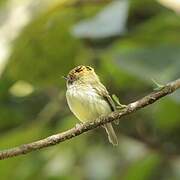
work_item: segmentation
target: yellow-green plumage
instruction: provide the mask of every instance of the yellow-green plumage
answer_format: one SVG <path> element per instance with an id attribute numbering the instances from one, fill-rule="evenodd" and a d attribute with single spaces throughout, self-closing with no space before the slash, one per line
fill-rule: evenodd
<path id="1" fill-rule="evenodd" d="M 68 104 L 70 108 L 70 109 L 78 119 L 82 122 L 86 122 L 93 121 L 102 115 L 106 115 L 112 112 L 112 106 L 111 108 L 109 101 L 108 103 L 108 99 L 104 98 L 103 93 L 104 92 L 108 94 L 107 90 L 106 89 L 100 82 L 96 74 L 92 74 L 95 76 L 94 79 L 89 79 L 91 80 L 87 79 L 92 77 L 90 75 L 89 78 L 87 74 L 87 76 L 83 75 L 79 76 L 82 78 L 78 78 L 72 83 L 67 85 L 67 89 L 66 96 Z M 118 143 L 116 135 L 111 124 L 112 123 L 109 123 L 104 125 L 104 129 L 105 128 L 107 133 L 108 133 L 109 140 L 112 144 L 117 145 Z"/>

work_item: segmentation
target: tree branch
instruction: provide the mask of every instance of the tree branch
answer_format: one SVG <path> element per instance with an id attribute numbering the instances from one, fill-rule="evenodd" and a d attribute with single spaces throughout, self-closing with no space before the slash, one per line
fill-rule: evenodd
<path id="1" fill-rule="evenodd" d="M 134 112 L 140 109 L 153 103 L 159 99 L 169 94 L 170 94 L 179 88 L 180 88 L 180 79 L 178 79 L 166 85 L 161 89 L 157 91 L 155 91 L 139 100 L 129 104 L 126 108 L 120 111 L 116 111 L 106 116 L 103 116 L 97 119 L 96 121 L 87 123 L 81 124 L 73 128 L 61 133 L 50 136 L 44 139 L 33 142 L 28 144 L 24 144 L 20 146 L 14 148 L 1 151 L 0 152 L 0 160 L 19 155 L 26 154 L 30 152 L 50 146 L 55 145 L 61 142 L 65 141 L 81 134 L 90 130 L 98 127 L 106 123 L 119 119 L 124 116 Z"/>

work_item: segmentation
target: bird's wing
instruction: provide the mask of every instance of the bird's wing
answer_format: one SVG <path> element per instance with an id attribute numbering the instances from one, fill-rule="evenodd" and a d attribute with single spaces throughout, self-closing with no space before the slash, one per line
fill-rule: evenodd
<path id="1" fill-rule="evenodd" d="M 112 111 L 115 111 L 116 110 L 116 106 L 114 102 L 108 92 L 106 88 L 103 84 L 98 83 L 98 86 L 96 83 L 96 86 L 93 86 L 96 91 L 109 105 Z M 114 122 L 117 126 L 119 124 L 119 120 L 118 119 Z"/>
<path id="2" fill-rule="evenodd" d="M 94 86 L 93 86 L 97 93 L 103 98 L 104 98 L 104 99 L 109 105 L 112 111 L 115 111 L 116 109 L 116 108 L 115 104 L 108 92 L 105 86 L 104 85 L 99 83 L 98 85 Z"/>

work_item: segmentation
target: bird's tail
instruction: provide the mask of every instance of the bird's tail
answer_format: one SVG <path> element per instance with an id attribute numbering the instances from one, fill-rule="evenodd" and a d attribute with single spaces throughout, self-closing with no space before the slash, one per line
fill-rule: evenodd
<path id="1" fill-rule="evenodd" d="M 108 123 L 103 126 L 105 129 L 108 135 L 109 142 L 113 144 L 114 146 L 118 145 L 118 140 L 115 132 L 111 123 Z"/>

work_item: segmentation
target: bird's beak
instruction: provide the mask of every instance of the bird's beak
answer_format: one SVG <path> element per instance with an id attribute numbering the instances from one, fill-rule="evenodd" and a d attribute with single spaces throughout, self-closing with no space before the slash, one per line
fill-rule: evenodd
<path id="1" fill-rule="evenodd" d="M 63 79 L 68 80 L 68 77 L 64 76 L 61 76 Z"/>

